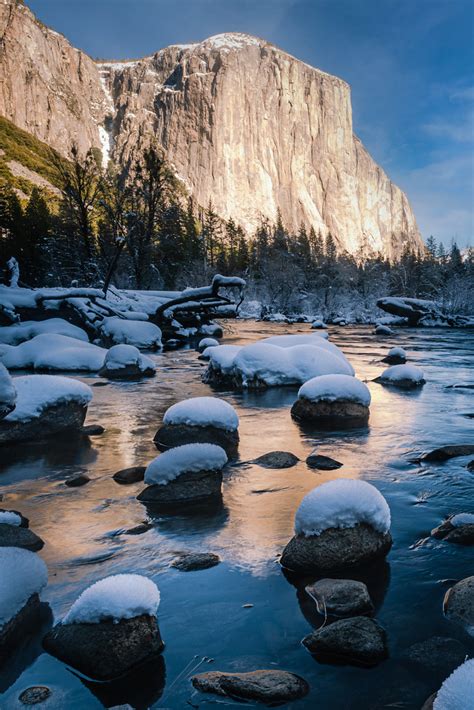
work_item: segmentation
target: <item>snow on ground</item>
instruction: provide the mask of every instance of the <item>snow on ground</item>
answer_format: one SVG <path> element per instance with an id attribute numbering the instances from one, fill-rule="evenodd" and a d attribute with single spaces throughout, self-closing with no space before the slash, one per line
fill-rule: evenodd
<path id="1" fill-rule="evenodd" d="M 0 510 L 0 524 L 4 524 L 16 526 L 20 526 L 22 521 L 20 515 L 12 511 L 4 511 Z"/>
<path id="2" fill-rule="evenodd" d="M 406 360 L 407 354 L 406 352 L 403 348 L 399 347 L 394 347 L 389 350 L 388 355 L 390 357 L 394 357 L 405 358 Z"/>
<path id="3" fill-rule="evenodd" d="M 160 594 L 158 588 L 154 582 L 148 578 L 137 574 L 117 574 L 102 579 L 85 589 L 72 606 L 64 618 L 62 623 L 99 623 L 103 621 L 112 619 L 117 622 L 123 619 L 130 619 L 145 614 L 152 616 L 156 616 L 160 600 Z"/>
<path id="4" fill-rule="evenodd" d="M 82 329 L 60 318 L 50 318 L 50 319 L 39 321 L 26 321 L 15 325 L 0 327 L 0 343 L 4 343 L 10 345 L 17 345 L 38 335 L 46 333 L 53 334 L 59 334 L 80 340 L 86 342 L 90 342 L 87 333 Z"/>
<path id="5" fill-rule="evenodd" d="M 7 411 L 15 405 L 17 395 L 13 381 L 8 371 L 4 365 L 0 363 L 0 410 Z"/>
<path id="6" fill-rule="evenodd" d="M 409 381 L 415 384 L 424 381 L 424 373 L 419 367 L 407 364 L 398 364 L 390 367 L 383 371 L 380 377 L 380 380 L 389 384 L 392 383 L 396 383 L 402 381 Z"/>
<path id="7" fill-rule="evenodd" d="M 464 525 L 474 525 L 474 513 L 458 513 L 448 520 L 454 527 L 458 527 Z"/>
<path id="8" fill-rule="evenodd" d="M 388 532 L 391 520 L 389 507 L 383 495 L 372 485 L 362 480 L 341 478 L 327 482 L 315 488 L 304 497 L 297 511 L 295 518 L 295 531 L 297 535 L 311 536 L 320 534 L 325 530 L 331 528 L 350 528 L 360 523 L 367 523 L 381 533 Z"/>
<path id="9" fill-rule="evenodd" d="M 119 344 L 111 347 L 106 354 L 104 362 L 104 366 L 109 370 L 118 370 L 126 368 L 128 366 L 137 366 L 142 372 L 148 369 L 157 370 L 154 362 L 149 358 L 141 354 L 139 350 L 135 346 L 123 344 Z"/>
<path id="10" fill-rule="evenodd" d="M 341 400 L 356 402 L 364 406 L 369 406 L 371 401 L 371 397 L 369 389 L 364 383 L 352 376 L 340 374 L 324 375 L 313 378 L 303 384 L 298 393 L 298 398 L 303 398 L 313 401 L 326 401 L 333 402 Z"/>
<path id="11" fill-rule="evenodd" d="M 238 429 L 239 421 L 237 414 L 233 407 L 225 401 L 216 397 L 195 397 L 177 403 L 171 406 L 165 413 L 163 419 L 163 423 L 169 425 L 211 426 L 229 431 L 234 431 Z"/>
<path id="12" fill-rule="evenodd" d="M 0 361 L 9 369 L 67 370 L 76 371 L 97 371 L 102 367 L 107 350 L 93 344 L 62 335 L 52 334 L 41 334 L 16 346 L 0 345 Z"/>
<path id="13" fill-rule="evenodd" d="M 47 568 L 42 559 L 35 553 L 17 547 L 2 547 L 0 551 L 0 628 L 17 614 L 27 602 L 31 595 L 40 593 L 47 583 Z"/>
<path id="14" fill-rule="evenodd" d="M 17 395 L 16 408 L 2 420 L 7 422 L 20 421 L 27 421 L 40 416 L 42 412 L 46 407 L 69 402 L 75 402 L 85 406 L 92 400 L 92 392 L 91 388 L 79 381 L 71 378 L 51 375 L 30 375 L 14 378 L 13 382 L 16 388 Z"/>
<path id="15" fill-rule="evenodd" d="M 227 456 L 224 449 L 216 445 L 204 443 L 197 443 L 183 445 L 169 450 L 156 457 L 146 468 L 144 480 L 148 485 L 155 484 L 164 485 L 185 473 L 190 472 L 221 470 L 227 462 Z"/>
<path id="16" fill-rule="evenodd" d="M 473 710 L 474 706 L 474 658 L 466 661 L 453 672 L 443 683 L 433 703 L 433 710 Z"/>
<path id="17" fill-rule="evenodd" d="M 241 347 L 235 345 L 225 344 L 208 348 L 203 352 L 203 356 L 209 359 L 215 367 L 224 373 L 229 373 L 232 369 L 233 364 L 236 354 L 241 351 Z"/>
<path id="18" fill-rule="evenodd" d="M 162 347 L 162 343 L 161 339 L 162 335 L 160 328 L 151 322 L 145 321 L 136 321 L 114 317 L 105 318 L 101 326 L 101 331 L 103 335 L 111 339 L 114 344 L 125 344 L 132 345 L 141 349 L 158 349 Z"/>

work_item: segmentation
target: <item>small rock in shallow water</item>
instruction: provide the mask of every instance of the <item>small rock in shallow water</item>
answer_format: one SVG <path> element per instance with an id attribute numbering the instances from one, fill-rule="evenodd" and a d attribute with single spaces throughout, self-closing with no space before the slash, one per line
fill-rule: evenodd
<path id="1" fill-rule="evenodd" d="M 245 673 L 226 673 L 218 671 L 199 674 L 191 678 L 193 686 L 200 691 L 213 693 L 223 696 L 245 700 L 252 700 L 268 704 L 281 704 L 304 697 L 309 691 L 309 685 L 303 678 L 290 672 L 278 670 L 259 670 Z"/>
<path id="2" fill-rule="evenodd" d="M 334 470 L 339 468 L 343 466 L 343 464 L 329 457 L 315 454 L 311 454 L 306 460 L 307 465 L 311 468 L 321 470 Z"/>
<path id="3" fill-rule="evenodd" d="M 469 471 L 473 471 L 474 473 L 474 459 L 469 462 L 468 463 L 466 467 Z"/>
<path id="4" fill-rule="evenodd" d="M 151 523 L 145 522 L 134 527 L 127 530 L 126 530 L 124 534 L 129 535 L 139 535 L 144 533 L 151 529 L 153 526 Z"/>
<path id="5" fill-rule="evenodd" d="M 422 461 L 429 461 L 440 462 L 445 461 L 451 458 L 470 455 L 470 454 L 474 454 L 474 445 L 465 444 L 467 445 L 455 445 L 440 447 L 422 455 L 420 459 Z"/>
<path id="6" fill-rule="evenodd" d="M 335 579 L 322 579 L 315 583 L 306 587 L 306 592 L 313 598 L 316 603 L 317 609 L 320 614 L 326 614 L 341 617 L 368 614 L 372 613 L 374 608 L 366 586 L 363 582 L 353 580 Z"/>
<path id="7" fill-rule="evenodd" d="M 324 662 L 341 662 L 353 665 L 372 666 L 389 657 L 385 630 L 374 620 L 364 616 L 354 618 L 342 619 L 315 631 L 303 639 L 303 643 L 318 660 Z"/>
<path id="8" fill-rule="evenodd" d="M 220 563 L 220 559 L 218 555 L 211 553 L 180 553 L 178 559 L 173 562 L 171 566 L 182 571 L 191 571 L 208 569 L 217 565 Z"/>
<path id="9" fill-rule="evenodd" d="M 461 624 L 471 630 L 474 628 L 474 576 L 470 576 L 458 582 L 450 589 L 446 593 L 443 604 L 444 612 L 447 618 Z"/>
<path id="10" fill-rule="evenodd" d="M 70 478 L 65 481 L 65 485 L 69 487 L 80 487 L 86 484 L 92 480 L 88 476 L 84 474 L 80 474 L 80 475 Z"/>
<path id="11" fill-rule="evenodd" d="M 17 547 L 36 552 L 42 549 L 44 545 L 44 541 L 32 531 L 24 527 L 4 524 L 0 524 L 0 547 Z"/>
<path id="12" fill-rule="evenodd" d="M 145 466 L 136 466 L 121 470 L 114 474 L 113 478 L 117 483 L 122 484 L 130 484 L 138 482 L 143 481 L 146 468 Z"/>
<path id="13" fill-rule="evenodd" d="M 49 698 L 52 694 L 52 691 L 48 687 L 44 686 L 34 686 L 24 690 L 19 696 L 19 700 L 22 704 L 27 705 L 35 705 L 43 702 Z"/>
<path id="14" fill-rule="evenodd" d="M 452 543 L 464 545 L 474 545 L 474 523 L 468 522 L 454 525 L 451 521 L 452 519 L 450 518 L 431 531 L 431 536 L 435 538 L 447 541 Z"/>
<path id="15" fill-rule="evenodd" d="M 279 451 L 275 451 L 263 455 L 252 462 L 266 468 L 281 469 L 292 467 L 298 463 L 299 458 L 290 452 Z"/>
<path id="16" fill-rule="evenodd" d="M 402 660 L 425 670 L 431 673 L 438 673 L 446 677 L 464 661 L 468 652 L 465 646 L 459 641 L 455 639 L 447 637 L 433 637 L 426 640 L 414 644 L 401 653 Z"/>
<path id="17" fill-rule="evenodd" d="M 103 426 L 99 425 L 88 425 L 82 427 L 82 433 L 87 436 L 96 436 L 101 435 L 105 432 L 105 428 Z"/>

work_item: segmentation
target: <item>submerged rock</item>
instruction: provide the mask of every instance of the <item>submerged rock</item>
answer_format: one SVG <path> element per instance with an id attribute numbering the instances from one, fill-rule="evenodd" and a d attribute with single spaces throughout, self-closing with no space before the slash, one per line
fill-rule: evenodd
<path id="1" fill-rule="evenodd" d="M 16 547 L 28 550 L 34 552 L 41 550 L 44 546 L 44 541 L 28 528 L 15 525 L 3 524 L 0 523 L 0 547 Z"/>
<path id="2" fill-rule="evenodd" d="M 474 453 L 474 444 L 466 444 L 464 445 L 449 445 L 438 448 L 426 453 L 421 456 L 420 461 L 425 461 L 442 462 L 450 459 L 456 457 L 466 456 Z"/>
<path id="3" fill-rule="evenodd" d="M 44 637 L 43 646 L 47 652 L 89 677 L 99 680 L 109 680 L 117 678 L 154 655 L 159 654 L 164 648 L 156 618 L 143 613 L 143 615 L 118 621 L 110 620 L 97 623 L 66 623 L 58 624 Z"/>
<path id="4" fill-rule="evenodd" d="M 462 664 L 468 653 L 467 649 L 459 640 L 447 637 L 437 636 L 414 644 L 401 653 L 401 659 L 405 662 L 431 673 L 436 673 L 441 674 L 445 677 Z"/>
<path id="5" fill-rule="evenodd" d="M 392 543 L 390 532 L 382 533 L 365 523 L 361 523 L 351 528 L 331 528 L 324 530 L 321 534 L 312 536 L 296 535 L 289 541 L 282 554 L 280 561 L 283 567 L 296 572 L 320 572 L 355 567 L 385 556 L 390 550 Z"/>
<path id="6" fill-rule="evenodd" d="M 364 616 L 342 619 L 315 631 L 303 639 L 303 643 L 314 656 L 321 662 L 334 662 L 345 663 L 353 665 L 372 666 L 377 664 L 388 657 L 387 639 L 385 630 L 374 620 Z"/>
<path id="7" fill-rule="evenodd" d="M 192 552 L 188 553 L 184 552 L 179 554 L 178 558 L 170 566 L 182 571 L 191 571 L 208 569 L 219 564 L 221 560 L 218 555 L 211 553 L 194 553 Z"/>
<path id="8" fill-rule="evenodd" d="M 266 468 L 277 469 L 282 469 L 292 467 L 299 462 L 299 458 L 290 452 L 280 451 L 275 451 L 263 455 L 254 460 L 253 463 Z"/>
<path id="9" fill-rule="evenodd" d="M 258 670 L 244 673 L 227 673 L 216 671 L 194 675 L 191 680 L 194 687 L 201 691 L 244 700 L 251 700 L 271 705 L 284 703 L 304 697 L 309 691 L 309 685 L 303 678 L 290 672 L 278 670 Z"/>
<path id="10" fill-rule="evenodd" d="M 323 455 L 311 454 L 306 458 L 306 463 L 310 468 L 320 470 L 334 470 L 338 469 L 343 466 L 343 464 L 329 457 Z"/>
<path id="11" fill-rule="evenodd" d="M 316 603 L 317 609 L 320 614 L 342 617 L 369 614 L 375 610 L 366 585 L 362 582 L 353 580 L 341 579 L 330 579 L 324 578 L 305 588 L 307 594 L 313 598 Z"/>
<path id="12" fill-rule="evenodd" d="M 474 576 L 470 576 L 458 582 L 446 592 L 443 605 L 444 612 L 447 618 L 465 626 L 470 634 L 474 633 Z"/>
<path id="13" fill-rule="evenodd" d="M 138 482 L 143 481 L 146 469 L 146 466 L 136 466 L 121 470 L 117 472 L 113 475 L 113 478 L 117 483 L 125 485 L 132 484 Z"/>

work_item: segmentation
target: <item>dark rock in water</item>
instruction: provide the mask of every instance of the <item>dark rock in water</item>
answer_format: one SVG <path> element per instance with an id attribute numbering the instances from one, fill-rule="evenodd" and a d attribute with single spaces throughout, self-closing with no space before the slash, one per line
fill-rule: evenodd
<path id="1" fill-rule="evenodd" d="M 144 479 L 144 475 L 146 470 L 146 466 L 136 466 L 121 470 L 114 474 L 113 478 L 117 483 L 126 485 L 127 484 L 131 484 L 145 480 Z"/>
<path id="2" fill-rule="evenodd" d="M 0 420 L 0 445 L 32 440 L 36 442 L 51 437 L 56 434 L 77 433 L 81 430 L 87 413 L 87 407 L 77 402 L 70 401 L 43 408 L 40 416 L 26 421 L 18 421 Z"/>
<path id="3" fill-rule="evenodd" d="M 244 700 L 251 700 L 271 705 L 281 704 L 304 697 L 309 691 L 309 685 L 303 678 L 290 672 L 278 670 L 258 670 L 253 672 L 241 673 L 226 673 L 218 671 L 198 674 L 191 678 L 192 683 L 195 688 L 201 691 Z"/>
<path id="4" fill-rule="evenodd" d="M 321 470 L 333 470 L 338 469 L 343 466 L 343 464 L 329 457 L 315 454 L 312 454 L 306 458 L 306 464 L 311 468 Z"/>
<path id="5" fill-rule="evenodd" d="M 406 358 L 405 356 L 397 355 L 387 355 L 386 357 L 382 358 L 382 362 L 384 362 L 390 365 L 406 364 Z"/>
<path id="6" fill-rule="evenodd" d="M 123 367 L 118 367 L 116 368 L 104 366 L 99 372 L 99 376 L 114 380 L 131 380 L 147 377 L 153 377 L 156 373 L 155 367 L 145 367 L 135 364 L 130 364 Z"/>
<path id="7" fill-rule="evenodd" d="M 141 501 L 149 501 L 157 503 L 172 505 L 171 504 L 200 502 L 221 495 L 222 477 L 222 471 L 201 471 L 197 472 L 185 472 L 175 479 L 170 481 L 164 485 L 156 484 L 151 485 L 144 489 L 136 498 Z"/>
<path id="8" fill-rule="evenodd" d="M 36 552 L 42 549 L 44 545 L 44 541 L 32 531 L 24 527 L 4 524 L 0 524 L 0 547 L 17 547 Z"/>
<path id="9" fill-rule="evenodd" d="M 376 326 L 375 331 L 374 331 L 376 335 L 380 335 L 384 336 L 391 335 L 393 334 L 393 330 L 389 327 L 381 324 L 381 325 Z"/>
<path id="10" fill-rule="evenodd" d="M 19 511 L 15 510 L 9 509 L 0 508 L 0 512 L 8 512 L 13 513 L 19 516 L 21 520 L 20 525 L 20 527 L 24 528 L 28 528 L 29 526 L 29 519 L 22 515 Z"/>
<path id="11" fill-rule="evenodd" d="M 322 400 L 312 401 L 304 397 L 299 397 L 291 408 L 291 416 L 296 419 L 305 422 L 313 422 L 319 424 L 325 428 L 330 427 L 357 427 L 366 425 L 368 421 L 370 413 L 369 407 L 353 401 L 347 400 L 338 400 L 333 402 Z"/>
<path id="12" fill-rule="evenodd" d="M 0 627 L 0 668 L 4 664 L 16 647 L 23 641 L 24 637 L 29 636 L 34 628 L 40 623 L 41 617 L 41 609 L 46 605 L 41 604 L 38 594 L 32 594 L 21 610 L 11 619 L 7 623 Z"/>
<path id="13" fill-rule="evenodd" d="M 35 705 L 41 703 L 45 701 L 52 695 L 52 691 L 48 687 L 44 686 L 34 686 L 24 690 L 19 697 L 19 701 L 24 705 Z"/>
<path id="14" fill-rule="evenodd" d="M 218 555 L 211 553 L 194 553 L 180 553 L 178 559 L 173 562 L 171 566 L 182 571 L 191 571 L 208 569 L 217 565 L 220 563 L 220 558 Z"/>
<path id="15" fill-rule="evenodd" d="M 362 666 L 372 666 L 377 664 L 388 657 L 387 639 L 385 630 L 374 620 L 364 616 L 342 619 L 315 631 L 303 639 L 303 643 L 314 656 L 321 662 L 336 662 Z"/>
<path id="16" fill-rule="evenodd" d="M 164 424 L 157 432 L 154 438 L 154 442 L 158 449 L 162 451 L 182 445 L 196 443 L 209 443 L 217 445 L 224 449 L 229 458 L 234 458 L 237 454 L 237 450 L 239 442 L 239 434 L 237 430 L 231 431 L 210 425 L 206 426 L 195 426 L 176 424 Z"/>
<path id="17" fill-rule="evenodd" d="M 145 522 L 138 525 L 125 531 L 125 533 L 123 534 L 130 535 L 137 535 L 145 533 L 153 527 L 154 526 L 150 523 Z"/>
<path id="18" fill-rule="evenodd" d="M 460 665 L 463 663 L 468 653 L 467 648 L 459 641 L 455 639 L 447 637 L 433 637 L 428 639 L 414 644 L 401 653 L 401 659 L 405 662 L 431 673 L 440 674 L 445 678 Z"/>
<path id="19" fill-rule="evenodd" d="M 82 427 L 82 433 L 86 436 L 97 436 L 101 435 L 105 432 L 105 428 L 103 426 L 99 425 L 88 425 Z"/>
<path id="20" fill-rule="evenodd" d="M 463 625 L 468 628 L 474 628 L 474 576 L 470 576 L 458 582 L 451 588 L 446 593 L 443 604 L 444 612 L 447 618 Z"/>
<path id="21" fill-rule="evenodd" d="M 473 458 L 466 466 L 466 468 L 470 471 L 474 471 L 474 460 Z"/>
<path id="22" fill-rule="evenodd" d="M 315 583 L 306 587 L 306 591 L 316 602 L 317 609 L 320 614 L 341 617 L 370 614 L 374 609 L 367 587 L 363 582 L 353 580 L 337 579 L 321 579 Z"/>
<path id="23" fill-rule="evenodd" d="M 450 385 L 446 386 L 446 389 L 474 389 L 474 384 L 453 384 L 455 385 Z"/>
<path id="24" fill-rule="evenodd" d="M 80 474 L 70 478 L 65 481 L 65 485 L 69 487 L 80 487 L 88 483 L 91 479 L 85 474 Z"/>
<path id="25" fill-rule="evenodd" d="M 298 463 L 300 459 L 292 453 L 283 451 L 275 451 L 262 455 L 252 462 L 266 468 L 281 469 L 292 467 Z"/>
<path id="26" fill-rule="evenodd" d="M 94 387 L 99 387 L 108 386 L 110 383 L 106 381 L 99 381 L 97 382 L 92 384 L 91 386 Z"/>
<path id="27" fill-rule="evenodd" d="M 431 536 L 440 539 L 445 540 L 452 543 L 464 545 L 474 545 L 474 523 L 454 526 L 449 519 L 431 531 Z"/>
<path id="28" fill-rule="evenodd" d="M 445 461 L 451 458 L 470 455 L 470 454 L 474 454 L 474 444 L 471 445 L 467 444 L 465 445 L 450 445 L 438 448 L 426 453 L 421 456 L 420 461 L 429 461 L 440 462 Z"/>
<path id="29" fill-rule="evenodd" d="M 280 562 L 283 567 L 299 573 L 314 572 L 321 572 L 338 569 L 343 569 L 362 565 L 384 556 L 390 551 L 392 540 L 390 533 L 380 533 L 371 526 L 365 523 L 361 523 L 351 528 L 331 528 L 324 531 L 319 536 L 308 536 L 298 535 L 293 537 L 283 551 Z"/>
<path id="30" fill-rule="evenodd" d="M 47 652 L 89 677 L 99 680 L 109 680 L 120 676 L 155 655 L 159 654 L 164 648 L 156 618 L 145 614 L 129 619 L 124 619 L 117 622 L 111 620 L 98 623 L 82 623 L 58 624 L 44 637 L 43 646 Z"/>
<path id="31" fill-rule="evenodd" d="M 465 413 L 461 416 L 463 416 L 467 418 L 474 419 L 474 413 Z"/>

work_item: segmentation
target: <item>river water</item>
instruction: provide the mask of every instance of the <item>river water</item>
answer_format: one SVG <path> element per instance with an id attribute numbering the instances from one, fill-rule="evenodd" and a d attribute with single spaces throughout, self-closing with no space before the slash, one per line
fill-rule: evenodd
<path id="1" fill-rule="evenodd" d="M 443 678 L 423 675 L 405 665 L 399 656 L 408 645 L 438 634 L 458 638 L 473 651 L 472 641 L 463 629 L 444 619 L 441 600 L 453 582 L 474 573 L 472 549 L 426 538 L 448 513 L 473 511 L 474 474 L 465 467 L 470 457 L 452 459 L 444 464 L 411 464 L 417 452 L 446 444 L 474 443 L 473 429 L 474 389 L 448 388 L 451 384 L 474 383 L 474 339 L 472 331 L 451 329 L 399 329 L 389 338 L 374 337 L 371 326 L 330 328 L 330 339 L 342 348 L 361 379 L 367 380 L 373 397 L 369 429 L 320 433 L 302 431 L 289 415 L 297 389 L 275 389 L 262 393 L 219 393 L 237 409 L 240 419 L 240 463 L 276 449 L 291 451 L 303 460 L 293 468 L 273 471 L 249 463 L 231 467 L 224 473 L 223 505 L 191 514 L 150 516 L 136 497 L 143 485 L 120 486 L 111 479 L 116 470 L 148 463 L 157 453 L 152 440 L 165 410 L 175 402 L 188 397 L 213 394 L 200 380 L 204 365 L 193 348 L 153 355 L 158 367 L 157 377 L 137 383 L 112 383 L 95 388 L 86 423 L 102 423 L 107 432 L 99 437 L 2 450 L 0 466 L 3 507 L 17 509 L 30 518 L 30 526 L 46 543 L 40 554 L 49 567 L 49 585 L 42 595 L 58 620 L 87 585 L 107 575 L 124 571 L 151 576 L 161 590 L 159 625 L 166 647 L 160 662 L 121 683 L 97 684 L 80 677 L 40 649 L 41 633 L 15 655 L 0 675 L 0 708 L 18 708 L 20 691 L 32 685 L 47 685 L 54 692 L 46 707 L 80 710 L 128 704 L 135 708 L 171 708 L 233 706 L 240 704 L 195 692 L 189 680 L 194 671 L 281 668 L 303 675 L 311 686 L 310 696 L 284 707 L 332 710 L 373 710 L 380 708 L 419 708 Z M 375 484 L 391 505 L 394 544 L 386 563 L 368 583 L 376 605 L 376 617 L 389 634 L 390 659 L 372 669 L 320 664 L 300 644 L 302 638 L 324 622 L 302 587 L 284 577 L 277 557 L 292 534 L 294 513 L 302 497 L 316 485 L 337 477 L 363 478 Z M 427 383 L 420 392 L 396 391 L 371 382 L 385 366 L 379 361 L 393 344 L 406 348 L 411 362 L 423 367 Z M 270 335 L 308 331 L 308 326 L 233 321 L 225 323 L 224 343 L 245 344 Z M 223 560 L 216 568 L 186 573 L 169 567 L 177 551 L 216 552 Z M 311 471 L 303 461 L 315 449 L 344 463 L 338 471 Z M 64 479 L 83 471 L 92 479 L 84 488 L 66 488 Z M 122 533 L 147 519 L 154 527 L 141 536 Z M 81 377 L 83 381 L 93 386 L 99 378 Z"/>

